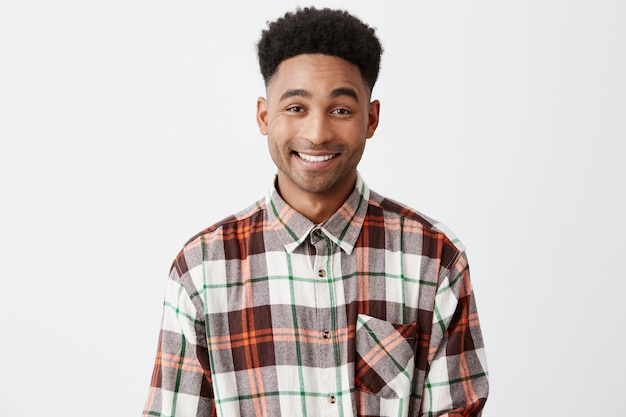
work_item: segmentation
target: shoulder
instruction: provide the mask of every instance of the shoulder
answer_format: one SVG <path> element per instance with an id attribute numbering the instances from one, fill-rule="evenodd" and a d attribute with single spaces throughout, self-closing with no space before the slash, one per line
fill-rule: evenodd
<path id="1" fill-rule="evenodd" d="M 426 251 L 425 247 L 433 246 L 428 243 L 436 243 L 438 250 L 443 249 L 444 253 L 439 254 L 451 261 L 465 251 L 465 247 L 451 229 L 444 224 L 404 204 L 371 191 L 369 201 L 369 214 L 381 216 L 384 218 L 386 228 L 391 227 L 396 224 L 401 223 L 405 233 L 417 235 L 422 242 L 422 250 Z"/>
<path id="2" fill-rule="evenodd" d="M 201 231 L 195 235 L 184 244 L 185 248 L 201 239 L 210 240 L 215 237 L 223 235 L 225 231 L 236 230 L 244 228 L 249 228 L 251 224 L 264 221 L 263 220 L 266 209 L 266 200 L 263 198 L 244 209 L 221 220 Z"/>
<path id="3" fill-rule="evenodd" d="M 204 260 L 231 259 L 239 256 L 238 251 L 240 247 L 239 242 L 254 239 L 256 232 L 261 231 L 265 222 L 266 202 L 263 198 L 248 207 L 215 223 L 196 234 L 186 242 L 174 260 L 172 268 L 178 269 L 181 274 L 198 265 Z"/>

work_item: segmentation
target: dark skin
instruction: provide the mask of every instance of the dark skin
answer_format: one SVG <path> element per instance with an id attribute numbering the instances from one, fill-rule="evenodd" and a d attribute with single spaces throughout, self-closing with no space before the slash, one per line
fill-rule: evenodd
<path id="1" fill-rule="evenodd" d="M 377 100 L 370 101 L 370 90 L 362 78 L 358 67 L 338 57 L 318 54 L 302 54 L 281 62 L 267 88 L 267 98 L 259 98 L 257 102 L 257 123 L 262 134 L 267 136 L 270 154 L 278 169 L 278 191 L 288 204 L 316 224 L 323 223 L 341 207 L 354 188 L 357 174 L 357 166 L 364 151 L 366 140 L 372 137 L 378 125 L 380 104 Z"/>

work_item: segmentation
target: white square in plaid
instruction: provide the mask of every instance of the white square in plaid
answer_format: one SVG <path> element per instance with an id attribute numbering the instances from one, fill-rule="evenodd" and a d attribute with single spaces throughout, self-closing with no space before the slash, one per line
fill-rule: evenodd
<path id="1" fill-rule="evenodd" d="M 316 308 L 316 301 L 315 296 L 316 292 L 315 288 L 316 284 L 314 279 L 311 275 L 310 262 L 308 264 L 310 270 L 308 276 L 304 277 L 300 275 L 295 278 L 290 278 L 289 275 L 270 275 L 268 279 L 270 305 L 290 305 L 294 304 L 298 306 Z"/>
<path id="2" fill-rule="evenodd" d="M 167 416 L 174 415 L 173 410 L 172 412 L 172 407 L 175 403 L 175 398 L 178 397 L 179 393 L 168 390 L 163 388 L 160 390 L 160 394 L 163 400 L 159 403 L 162 407 L 160 411 L 162 415 Z"/>
<path id="3" fill-rule="evenodd" d="M 452 290 L 451 291 L 449 277 L 445 277 L 440 286 L 435 298 L 435 302 L 438 308 L 439 318 L 444 321 L 449 318 L 455 313 L 458 302 L 457 298 Z"/>
<path id="4" fill-rule="evenodd" d="M 422 286 L 418 282 L 409 280 L 404 280 L 405 293 L 404 297 L 405 297 L 404 301 L 405 307 L 408 307 L 417 309 L 419 304 L 420 291 L 422 290 Z"/>
<path id="5" fill-rule="evenodd" d="M 420 284 L 418 279 L 420 263 L 422 257 L 418 255 L 411 255 L 405 254 L 403 257 L 403 263 L 393 258 L 400 254 L 394 253 L 386 252 L 386 270 L 385 293 L 381 295 L 385 301 L 400 303 L 412 308 L 417 308 L 420 289 Z"/>
<path id="6" fill-rule="evenodd" d="M 186 336 L 194 335 L 193 324 L 186 314 L 180 314 L 176 312 L 176 306 L 171 307 L 165 306 L 163 313 L 163 323 L 162 328 L 164 331 L 168 331 L 173 332 L 177 334 L 181 333 Z"/>
<path id="7" fill-rule="evenodd" d="M 447 370 L 447 362 L 448 358 L 445 356 L 441 356 L 434 359 L 431 363 L 431 370 L 436 370 L 435 372 L 431 371 L 429 374 L 428 382 L 432 385 L 437 386 L 443 385 L 444 391 L 447 391 L 448 389 L 447 385 L 449 384 L 449 376 Z"/>
<path id="8" fill-rule="evenodd" d="M 477 356 L 479 360 L 480 364 L 483 369 L 487 369 L 488 364 L 487 362 L 486 353 L 484 348 L 480 348 L 475 350 Z"/>
<path id="9" fill-rule="evenodd" d="M 286 391 L 298 396 L 300 395 L 301 385 L 300 381 L 303 377 L 297 366 L 285 365 L 276 365 L 275 368 L 279 388 Z"/>
<path id="10" fill-rule="evenodd" d="M 328 366 L 318 368 L 301 366 L 305 392 L 312 394 L 324 395 L 336 394 L 341 388 L 341 378 L 347 378 L 347 373 L 341 372 L 339 384 L 337 382 L 337 372 L 346 371 L 345 366 L 341 366 L 338 368 L 334 368 L 334 363 L 333 358 L 323 358 L 327 363 L 319 365 L 321 366 Z"/>
<path id="11" fill-rule="evenodd" d="M 306 254 L 294 252 L 291 256 L 291 276 L 298 280 L 309 280 L 315 277 L 314 273 L 315 267 L 312 265 L 310 256 Z M 316 267 L 319 267 L 320 265 L 325 266 L 320 258 L 316 256 L 316 262 L 315 260 Z"/>
<path id="12" fill-rule="evenodd" d="M 163 399 L 161 413 L 160 415 L 165 416 L 177 415 L 192 416 L 196 415 L 196 411 L 198 407 L 199 396 L 186 394 L 163 389 L 161 393 Z"/>
<path id="13" fill-rule="evenodd" d="M 447 369 L 447 358 L 443 356 L 432 361 L 425 387 L 422 403 L 427 404 L 434 402 L 442 405 L 443 409 L 452 409 L 452 401 L 450 393 L 450 381 Z"/>
<path id="14" fill-rule="evenodd" d="M 382 416 L 407 417 L 409 414 L 409 398 L 396 399 L 392 399 L 380 398 L 380 409 L 375 411 L 379 413 L 378 415 Z"/>
<path id="15" fill-rule="evenodd" d="M 191 335 L 195 334 L 194 323 L 195 316 L 191 316 L 183 312 L 194 312 L 195 308 L 187 295 L 186 291 L 179 291 L 180 285 L 168 285 L 166 290 L 165 303 L 163 314 L 163 330 L 170 331 L 177 333 L 181 332 L 186 335 Z"/>
<path id="16" fill-rule="evenodd" d="M 228 298 L 228 292 L 225 265 L 224 261 L 212 261 L 210 262 L 204 262 L 204 268 L 201 266 L 190 271 L 193 275 L 193 280 L 199 293 L 198 295 L 203 302 L 205 307 L 206 313 L 222 313 L 230 310 L 227 304 Z"/>
<path id="17" fill-rule="evenodd" d="M 289 276 L 289 265 L 288 261 L 292 255 L 289 254 L 283 251 L 278 252 L 266 252 L 265 254 L 267 261 L 267 273 L 269 277 L 279 277 L 281 278 Z M 294 262 L 292 259 L 292 265 Z"/>
<path id="18" fill-rule="evenodd" d="M 411 392 L 407 392 L 407 387 L 410 390 L 412 379 L 413 381 L 414 367 L 414 358 L 411 358 L 405 366 L 404 368 L 405 373 L 399 372 L 395 378 L 387 382 L 387 384 L 394 392 L 399 393 L 405 393 L 407 398 Z"/>
<path id="19" fill-rule="evenodd" d="M 292 301 L 292 292 L 291 287 L 292 283 L 287 276 L 271 276 L 268 278 L 269 296 L 270 300 L 269 305 L 291 305 Z"/>
<path id="20" fill-rule="evenodd" d="M 384 296 L 383 299 L 390 303 L 394 302 L 402 305 L 405 297 L 409 295 L 408 292 L 412 290 L 414 292 L 417 290 L 413 288 L 407 288 L 411 285 L 407 281 L 398 276 L 387 276 L 384 282 L 385 289 L 385 293 L 379 296 Z M 409 306 L 408 302 L 406 306 Z"/>
<path id="21" fill-rule="evenodd" d="M 351 290 L 349 286 L 346 288 L 345 282 L 341 279 L 341 275 L 334 275 L 332 283 L 332 289 L 334 296 L 333 304 L 335 308 L 336 307 L 346 304 L 346 290 L 349 294 Z M 324 284 L 327 286 L 328 288 L 328 284 Z M 321 306 L 324 307 L 325 305 Z"/>
<path id="22" fill-rule="evenodd" d="M 400 261 L 402 258 L 407 256 L 407 254 L 402 254 L 401 252 L 397 251 L 384 250 L 385 261 L 384 268 L 385 273 L 391 276 L 401 276 L 404 267 Z"/>
<path id="23" fill-rule="evenodd" d="M 198 403 L 200 398 L 196 395 L 192 395 L 178 392 L 177 396 L 176 409 L 176 415 L 189 416 L 196 415 L 198 407 Z M 169 415 L 168 413 L 163 415 Z"/>
<path id="24" fill-rule="evenodd" d="M 406 254 L 406 252 L 403 256 L 403 276 L 407 279 L 413 281 L 418 281 L 423 275 L 421 272 L 423 258 L 421 255 L 411 254 Z"/>
<path id="25" fill-rule="evenodd" d="M 321 369 L 308 367 L 288 366 L 277 366 L 276 370 L 281 393 L 280 402 L 283 410 L 289 410 L 289 417 L 303 416 L 303 402 L 308 416 L 338 416 L 342 414 L 347 415 L 353 415 L 352 410 L 351 399 L 349 395 L 344 399 L 343 409 L 339 409 L 341 401 L 333 403 L 329 402 L 329 396 L 339 397 L 335 382 L 336 378 L 336 368 Z M 346 369 L 342 366 L 342 385 L 347 384 Z M 349 386 L 343 391 L 349 394 Z"/>
<path id="26" fill-rule="evenodd" d="M 237 384 L 235 374 L 235 372 L 222 372 L 218 373 L 213 373 L 212 377 L 215 391 L 219 393 L 219 397 L 225 400 L 233 399 L 238 396 Z"/>
<path id="27" fill-rule="evenodd" d="M 306 399 L 300 397 L 299 393 L 295 394 L 296 393 L 288 395 L 280 395 L 279 399 L 280 403 L 280 410 L 289 410 L 289 417 L 304 417 L 305 415 L 303 409 L 302 402 L 304 401 L 306 405 Z M 293 385 L 293 387 L 297 387 L 297 385 Z M 311 412 L 307 409 L 307 413 Z M 317 413 L 313 415 L 318 415 Z"/>
<path id="28" fill-rule="evenodd" d="M 385 263 L 384 266 L 384 272 L 391 276 L 401 276 L 413 280 L 417 280 L 422 276 L 421 272 L 422 264 L 422 256 L 417 254 L 405 253 L 387 250 L 384 250 Z"/>

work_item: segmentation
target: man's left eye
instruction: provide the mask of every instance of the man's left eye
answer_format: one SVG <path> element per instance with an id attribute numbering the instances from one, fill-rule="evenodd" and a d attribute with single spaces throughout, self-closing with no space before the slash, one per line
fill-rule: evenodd
<path id="1" fill-rule="evenodd" d="M 341 115 L 345 115 L 350 113 L 350 111 L 346 109 L 340 108 L 334 110 L 331 112 L 337 114 Z"/>

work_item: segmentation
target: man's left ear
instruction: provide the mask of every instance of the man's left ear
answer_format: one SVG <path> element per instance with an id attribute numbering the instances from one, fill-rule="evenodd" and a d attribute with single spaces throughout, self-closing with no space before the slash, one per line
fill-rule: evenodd
<path id="1" fill-rule="evenodd" d="M 373 100 L 369 105 L 368 125 L 366 138 L 370 139 L 373 135 L 378 125 L 379 120 L 380 106 L 380 102 L 377 100 Z"/>
<path id="2" fill-rule="evenodd" d="M 256 120 L 261 134 L 265 136 L 268 134 L 268 130 L 267 125 L 268 127 L 267 118 L 268 114 L 267 107 L 267 102 L 265 98 L 259 97 L 257 100 L 257 105 Z"/>

